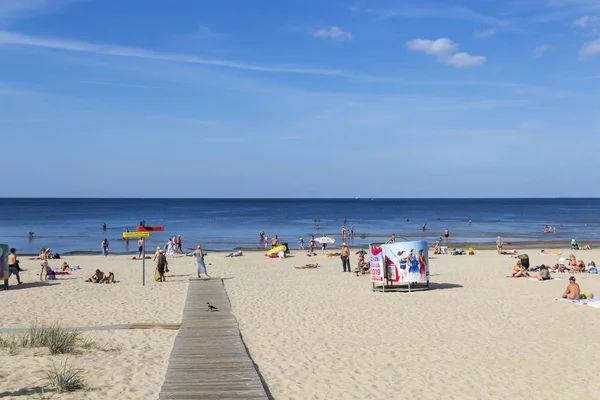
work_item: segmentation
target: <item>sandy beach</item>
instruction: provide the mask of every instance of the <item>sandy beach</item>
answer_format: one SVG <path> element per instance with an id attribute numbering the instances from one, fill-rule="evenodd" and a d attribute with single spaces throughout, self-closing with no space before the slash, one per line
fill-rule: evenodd
<path id="1" fill-rule="evenodd" d="M 600 323 L 600 309 L 553 301 L 566 288 L 569 274 L 559 275 L 560 280 L 541 282 L 524 279 L 507 279 L 515 260 L 488 250 L 479 250 L 475 256 L 431 255 L 431 291 L 415 293 L 372 293 L 368 276 L 355 277 L 343 271 L 338 257 L 309 257 L 295 250 L 288 259 L 268 259 L 260 252 L 247 253 L 243 257 L 226 258 L 224 253 L 209 253 L 206 259 L 210 275 L 222 276 L 244 339 L 275 399 L 382 399 L 415 397 L 425 399 L 499 399 L 554 398 L 587 399 L 600 397 L 600 384 L 591 379 L 600 344 L 594 339 Z M 41 285 L 35 285 L 38 262 L 21 258 L 24 286 L 0 294 L 11 308 L 0 324 L 1 329 L 26 328 L 33 322 L 48 323 L 59 321 L 63 326 L 78 327 L 134 323 L 180 323 L 189 278 L 195 273 L 190 257 L 172 257 L 166 283 L 154 283 L 152 261 L 147 262 L 146 287 L 141 287 L 141 263 L 128 256 L 79 256 L 65 258 L 71 266 L 79 265 L 83 269 Z M 152 399 L 158 397 L 177 330 L 101 330 L 83 333 L 99 345 L 69 359 L 74 365 L 85 370 L 88 390 L 59 396 L 66 399 Z M 5 383 L 0 396 L 14 399 L 42 392 L 44 370 L 63 361 L 65 356 L 50 356 L 42 350 L 20 349 L 16 355 L 3 357 L 0 373 Z M 119 284 L 97 285 L 83 282 L 97 268 L 115 273 Z M 587 274 L 576 275 L 583 292 L 600 293 L 600 276 Z M 554 264 L 559 256 L 537 254 L 536 250 L 528 250 L 532 264 Z M 600 251 L 576 251 L 577 258 L 600 261 Z M 292 267 L 317 262 L 322 268 L 301 270 Z M 59 266 L 63 260 L 53 260 L 51 266 Z"/>

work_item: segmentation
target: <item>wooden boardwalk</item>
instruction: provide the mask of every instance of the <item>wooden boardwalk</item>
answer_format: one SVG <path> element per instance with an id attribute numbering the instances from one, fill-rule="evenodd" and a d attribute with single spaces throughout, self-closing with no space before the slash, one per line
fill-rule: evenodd
<path id="1" fill-rule="evenodd" d="M 270 398 L 242 340 L 236 319 L 232 313 L 229 300 L 221 279 L 203 280 L 194 279 L 190 281 L 180 330 L 176 338 L 169 361 L 167 373 L 159 398 L 164 400 L 195 399 L 246 399 L 250 400 Z M 219 309 L 215 312 L 207 311 L 207 302 Z"/>

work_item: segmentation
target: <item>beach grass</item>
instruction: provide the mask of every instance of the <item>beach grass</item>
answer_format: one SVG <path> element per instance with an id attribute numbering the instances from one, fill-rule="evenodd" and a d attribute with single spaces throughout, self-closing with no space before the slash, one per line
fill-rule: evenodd
<path id="1" fill-rule="evenodd" d="M 82 369 L 75 368 L 68 363 L 68 358 L 66 358 L 59 368 L 53 363 L 53 368 L 46 373 L 47 387 L 59 393 L 71 392 L 85 388 L 85 381 Z"/>
<path id="2" fill-rule="evenodd" d="M 47 347 L 52 355 L 63 354 L 71 354 L 75 352 L 77 345 L 81 340 L 81 332 L 75 329 L 66 328 L 62 327 L 57 323 L 47 326 L 33 323 L 29 329 L 21 338 L 21 347 L 28 348 Z"/>

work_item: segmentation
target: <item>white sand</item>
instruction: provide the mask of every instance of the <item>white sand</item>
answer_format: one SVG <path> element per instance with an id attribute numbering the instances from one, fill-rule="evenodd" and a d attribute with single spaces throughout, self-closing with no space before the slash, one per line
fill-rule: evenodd
<path id="1" fill-rule="evenodd" d="M 369 277 L 342 273 L 339 258 L 307 257 L 300 252 L 285 260 L 268 259 L 259 252 L 232 259 L 216 252 L 207 256 L 209 274 L 226 277 L 225 284 L 246 344 L 276 399 L 476 399 L 481 398 L 508 399 L 553 398 L 586 399 L 600 398 L 600 383 L 594 378 L 600 342 L 596 338 L 600 323 L 600 310 L 553 301 L 566 288 L 568 275 L 561 275 L 563 280 L 539 283 L 526 279 L 507 279 L 515 259 L 496 255 L 494 251 L 478 251 L 476 256 L 431 256 L 432 291 L 415 293 L 371 293 Z M 68 257 L 70 265 L 81 265 L 85 269 L 46 286 L 0 292 L 9 309 L 0 323 L 1 328 L 27 327 L 33 320 L 49 323 L 59 319 L 64 326 L 83 326 L 151 322 L 180 323 L 189 278 L 195 273 L 191 258 L 172 259 L 167 283 L 159 284 L 152 281 L 153 263 L 148 263 L 146 288 L 141 287 L 140 263 L 124 256 Z M 119 347 L 114 351 L 84 350 L 83 354 L 72 359 L 74 365 L 86 370 L 90 390 L 60 397 L 68 399 L 157 399 L 176 331 L 154 330 L 119 330 L 85 333 L 106 347 Z M 0 372 L 4 384 L 0 394 L 16 399 L 17 390 L 41 385 L 44 372 L 54 359 L 57 365 L 65 358 L 21 349 L 18 355 L 9 357 L 2 348 Z M 120 283 L 113 285 L 95 285 L 82 282 L 97 268 L 115 273 Z M 577 274 L 582 291 L 600 293 L 600 275 Z M 22 260 L 24 282 L 31 282 L 37 270 L 37 262 Z M 557 257 L 537 255 L 534 250 L 527 250 L 533 264 L 554 263 Z M 600 261 L 600 251 L 580 251 L 577 258 Z M 292 267 L 318 261 L 323 267 L 316 270 L 297 270 Z"/>
<path id="2" fill-rule="evenodd" d="M 479 399 L 484 398 L 505 399 L 556 398 L 585 399 L 600 398 L 600 383 L 595 378 L 599 349 L 600 310 L 553 301 L 567 287 L 567 274 L 560 281 L 537 282 L 526 279 L 507 279 L 515 260 L 491 251 L 480 251 L 474 256 L 440 256 L 431 258 L 432 290 L 418 293 L 372 293 L 368 276 L 358 278 L 343 273 L 339 258 L 297 256 L 286 260 L 272 260 L 259 256 L 234 259 L 226 269 L 226 286 L 245 340 L 253 357 L 276 399 L 397 399 L 408 398 L 431 399 Z M 579 274 L 577 278 L 584 292 L 600 292 L 600 275 Z M 532 263 L 553 263 L 557 257 L 537 255 L 533 250 L 528 250 Z M 297 270 L 292 267 L 316 260 L 324 266 L 316 270 Z M 600 260 L 599 251 L 582 251 L 577 254 L 587 262 L 593 259 Z"/>
<path id="3" fill-rule="evenodd" d="M 170 276 L 165 283 L 157 283 L 153 281 L 154 263 L 150 260 L 146 261 L 146 288 L 141 285 L 141 261 L 131 260 L 131 256 L 80 256 L 51 261 L 50 266 L 59 267 L 65 260 L 72 266 L 80 265 L 83 269 L 39 285 L 39 262 L 21 258 L 21 266 L 28 270 L 21 274 L 24 285 L 17 287 L 15 278 L 11 276 L 11 290 L 0 294 L 9 312 L 5 313 L 0 322 L 0 328 L 27 328 L 34 322 L 49 324 L 57 321 L 65 327 L 80 327 L 134 323 L 180 323 L 187 290 L 187 284 L 194 271 L 191 258 L 181 256 L 170 260 Z M 158 397 L 167 367 L 168 360 L 177 331 L 153 329 L 149 330 L 121 330 L 84 332 L 83 336 L 97 343 L 103 350 L 82 350 L 82 354 L 68 357 L 73 366 L 84 370 L 88 387 L 86 391 L 60 395 L 60 399 L 154 399 Z M 46 349 L 19 349 L 17 355 L 9 357 L 7 349 L 1 349 L 0 375 L 3 383 L 0 390 L 0 397 L 24 399 L 23 393 L 28 393 L 34 398 L 44 384 L 45 371 L 52 367 L 52 361 L 59 368 L 65 356 L 50 356 Z M 97 268 L 105 272 L 114 272 L 119 283 L 113 284 L 94 284 L 84 282 Z"/>

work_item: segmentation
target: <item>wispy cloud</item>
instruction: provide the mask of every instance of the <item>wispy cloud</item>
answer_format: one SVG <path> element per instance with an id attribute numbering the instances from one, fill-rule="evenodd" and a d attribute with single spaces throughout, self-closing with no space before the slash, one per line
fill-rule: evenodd
<path id="1" fill-rule="evenodd" d="M 553 49 L 553 46 L 552 46 L 548 44 L 544 44 L 537 47 L 533 50 L 533 54 L 532 54 L 534 58 L 539 58 L 543 56 L 544 54 Z"/>
<path id="2" fill-rule="evenodd" d="M 351 76 L 352 72 L 336 69 L 325 69 L 296 66 L 277 66 L 259 65 L 236 61 L 213 59 L 207 59 L 187 54 L 180 54 L 157 52 L 142 48 L 101 44 L 97 44 L 81 41 L 59 39 L 30 36 L 8 31 L 0 31 L 0 44 L 6 44 L 47 48 L 51 49 L 99 54 L 111 56 L 139 58 L 184 63 L 200 64 L 217 67 L 263 72 L 334 76 Z"/>
<path id="3" fill-rule="evenodd" d="M 340 28 L 336 26 L 332 26 L 331 28 L 327 29 L 323 29 L 315 30 L 311 32 L 313 36 L 320 38 L 329 39 L 337 41 L 344 41 L 352 39 L 352 33 L 344 31 Z"/>
<path id="4" fill-rule="evenodd" d="M 55 10 L 59 8 L 79 0 L 0 0 L 0 27 L 8 25 L 12 21 L 29 16 L 38 14 L 43 12 Z"/>
<path id="5" fill-rule="evenodd" d="M 182 39 L 198 39 L 196 40 L 205 39 L 214 39 L 227 38 L 231 36 L 230 34 L 215 31 L 215 30 L 209 27 L 204 25 L 200 25 L 195 29 L 191 32 L 183 34 L 177 35 L 176 34 L 175 38 Z"/>
<path id="6" fill-rule="evenodd" d="M 481 13 L 465 7 L 450 5 L 441 3 L 437 4 L 404 5 L 401 7 L 383 10 L 370 10 L 380 15 L 383 18 L 394 18 L 392 17 L 415 19 L 446 19 L 467 21 L 499 28 L 511 29 L 515 27 L 510 21 L 501 19 Z"/>
<path id="7" fill-rule="evenodd" d="M 486 29 L 488 30 L 476 31 L 473 34 L 476 38 L 483 39 L 489 38 L 495 35 L 498 31 L 497 29 Z"/>
<path id="8" fill-rule="evenodd" d="M 573 22 L 573 25 L 584 28 L 588 26 L 589 24 L 593 24 L 599 21 L 600 21 L 600 19 L 596 16 L 591 16 L 587 15 L 589 16 L 584 16 L 577 19 Z"/>
<path id="9" fill-rule="evenodd" d="M 435 40 L 417 39 L 405 43 L 410 51 L 416 51 L 437 57 L 439 61 L 445 64 L 453 66 L 456 68 L 465 68 L 483 65 L 486 61 L 486 57 L 482 56 L 474 56 L 464 52 L 457 53 L 458 45 L 447 38 L 440 38 Z"/>
<path id="10" fill-rule="evenodd" d="M 584 43 L 580 50 L 580 59 L 582 60 L 586 60 L 593 56 L 597 56 L 600 55 L 600 39 L 597 39 Z"/>

